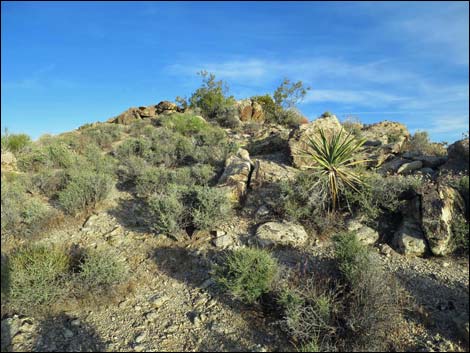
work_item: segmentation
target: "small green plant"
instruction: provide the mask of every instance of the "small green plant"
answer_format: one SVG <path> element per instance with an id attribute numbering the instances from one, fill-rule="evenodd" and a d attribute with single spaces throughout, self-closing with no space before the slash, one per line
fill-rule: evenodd
<path id="1" fill-rule="evenodd" d="M 12 252 L 8 258 L 9 286 L 8 302 L 12 307 L 22 310 L 40 305 L 48 304 L 52 303 L 61 297 L 66 289 L 65 284 L 69 269 L 69 259 L 62 248 L 38 245 L 29 245 L 18 249 Z"/>
<path id="2" fill-rule="evenodd" d="M 205 129 L 210 129 L 211 125 L 199 117 L 186 113 L 176 113 L 169 116 L 163 117 L 161 121 L 162 126 L 173 130 L 181 134 L 186 136 L 190 136 L 194 134 L 201 133 Z"/>
<path id="3" fill-rule="evenodd" d="M 240 248 L 227 255 L 223 266 L 215 266 L 215 273 L 216 282 L 233 296 L 240 299 L 245 302 L 251 304 L 258 300 L 261 296 L 269 291 L 278 272 L 278 263 L 267 251 L 253 248 Z"/>
<path id="4" fill-rule="evenodd" d="M 468 257 L 470 250 L 470 244 L 469 223 L 462 214 L 456 212 L 453 216 L 451 226 L 452 234 L 451 243 L 450 245 L 453 252 L 457 255 L 463 255 Z"/>
<path id="5" fill-rule="evenodd" d="M 345 136 L 343 130 L 336 131 L 332 132 L 329 138 L 322 129 L 319 129 L 317 137 L 309 137 L 307 144 L 307 149 L 300 153 L 311 158 L 314 163 L 310 168 L 319 175 L 319 177 L 327 180 L 328 187 L 333 211 L 337 208 L 339 199 L 344 189 L 349 188 L 358 192 L 358 187 L 364 183 L 351 167 L 367 162 L 364 160 L 354 160 L 354 153 L 365 143 L 365 139 L 357 140 L 349 134 Z"/>
<path id="6" fill-rule="evenodd" d="M 430 141 L 429 134 L 425 131 L 416 131 L 406 143 L 404 147 L 404 150 L 417 153 L 424 155 L 437 156 L 446 156 L 447 152 L 446 148 L 441 144 L 437 143 L 433 143 Z"/>
<path id="7" fill-rule="evenodd" d="M 273 95 L 273 98 L 276 105 L 285 109 L 294 108 L 298 102 L 300 102 L 311 88 L 309 87 L 304 87 L 303 83 L 304 82 L 300 81 L 293 83 L 287 77 L 275 91 Z"/>
<path id="8" fill-rule="evenodd" d="M 116 254 L 109 251 L 106 252 L 93 250 L 89 250 L 85 254 L 78 269 L 77 280 L 81 289 L 88 291 L 106 290 L 111 286 L 122 282 L 127 275 L 128 270 L 124 263 L 120 260 Z"/>
<path id="9" fill-rule="evenodd" d="M 352 286 L 356 285 L 361 278 L 362 274 L 366 271 L 369 264 L 370 263 L 368 249 L 361 244 L 354 233 L 350 232 L 340 233 L 333 238 L 335 245 L 335 255 L 339 269 L 345 278 Z"/>

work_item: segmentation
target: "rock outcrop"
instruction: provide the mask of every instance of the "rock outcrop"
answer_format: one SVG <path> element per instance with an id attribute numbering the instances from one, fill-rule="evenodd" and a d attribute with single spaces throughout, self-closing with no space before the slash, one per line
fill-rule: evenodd
<path id="1" fill-rule="evenodd" d="M 446 255 L 451 251 L 449 245 L 452 235 L 451 222 L 456 213 L 465 211 L 464 201 L 458 191 L 449 186 L 436 184 L 429 184 L 420 189 L 421 197 L 421 217 L 422 227 L 425 236 L 429 244 L 431 252 L 435 255 Z"/>
<path id="2" fill-rule="evenodd" d="M 448 169 L 462 171 L 469 171 L 469 139 L 467 138 L 455 142 L 448 147 L 448 159 L 447 163 L 443 167 L 444 169 Z"/>
<path id="3" fill-rule="evenodd" d="M 226 159 L 224 171 L 218 182 L 219 187 L 225 187 L 229 190 L 230 198 L 235 202 L 239 202 L 246 193 L 252 169 L 252 163 L 250 159 L 248 151 L 243 149 L 239 149 L 236 154 Z"/>
<path id="4" fill-rule="evenodd" d="M 371 245 L 375 243 L 379 240 L 379 235 L 377 231 L 363 224 L 356 220 L 350 220 L 347 224 L 348 231 L 354 232 L 358 240 L 365 245 Z"/>
<path id="5" fill-rule="evenodd" d="M 250 99 L 245 99 L 243 100 L 237 101 L 237 105 L 240 121 L 245 122 L 258 122 L 263 123 L 265 120 L 265 116 L 264 111 L 261 105 L 257 102 Z"/>
<path id="6" fill-rule="evenodd" d="M 163 101 L 155 105 L 137 107 L 132 107 L 127 110 L 119 115 L 115 117 L 108 119 L 107 123 L 114 123 L 119 124 L 128 125 L 138 120 L 145 119 L 152 119 L 158 117 L 158 115 L 166 115 L 175 113 L 180 111 L 176 104 L 168 101 Z"/>

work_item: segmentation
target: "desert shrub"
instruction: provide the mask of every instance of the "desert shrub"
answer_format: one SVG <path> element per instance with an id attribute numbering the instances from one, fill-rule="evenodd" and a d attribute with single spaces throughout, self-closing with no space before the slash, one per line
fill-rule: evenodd
<path id="1" fill-rule="evenodd" d="M 175 113 L 165 117 L 161 118 L 161 123 L 163 127 L 171 129 L 183 135 L 188 136 L 199 133 L 205 129 L 210 128 L 210 124 L 196 116 L 189 114 L 179 113 Z"/>
<path id="2" fill-rule="evenodd" d="M 190 98 L 190 108 L 199 108 L 207 119 L 214 119 L 227 107 L 234 105 L 235 101 L 233 97 L 226 97 L 228 90 L 227 84 L 222 81 L 216 81 L 214 74 L 204 71 L 198 73 L 202 78 L 203 81 L 202 86 L 195 91 Z"/>
<path id="3" fill-rule="evenodd" d="M 349 133 L 353 135 L 357 138 L 362 138 L 362 127 L 363 125 L 358 118 L 354 117 L 347 117 L 342 123 L 343 128 Z"/>
<path id="4" fill-rule="evenodd" d="M 147 162 L 143 159 L 139 157 L 132 156 L 122 161 L 117 169 L 117 173 L 119 180 L 123 183 L 127 183 L 131 182 L 132 183 L 145 171 L 148 166 Z"/>
<path id="5" fill-rule="evenodd" d="M 76 279 L 81 290 L 89 291 L 106 290 L 111 286 L 120 283 L 125 279 L 128 270 L 124 263 L 118 257 L 115 253 L 108 251 L 106 252 L 94 250 L 87 250 L 79 266 L 77 277 Z"/>
<path id="6" fill-rule="evenodd" d="M 239 117 L 238 109 L 236 105 L 230 105 L 219 109 L 216 116 L 215 121 L 221 126 L 227 128 L 236 128 L 241 125 L 241 121 Z"/>
<path id="7" fill-rule="evenodd" d="M 181 229 L 186 226 L 185 221 L 185 207 L 182 200 L 181 189 L 170 185 L 164 192 L 151 195 L 146 202 L 146 207 L 148 215 L 147 222 L 151 230 L 157 233 L 169 234 L 170 235 L 180 232 Z"/>
<path id="8" fill-rule="evenodd" d="M 9 134 L 7 130 L 5 130 L 5 134 L 2 134 L 1 139 L 1 147 L 2 151 L 8 150 L 14 153 L 17 153 L 21 151 L 26 147 L 31 144 L 32 140 L 28 135 L 24 134 Z"/>
<path id="9" fill-rule="evenodd" d="M 160 192 L 172 184 L 185 185 L 189 185 L 193 183 L 190 172 L 190 168 L 182 167 L 184 168 L 171 169 L 159 167 L 150 167 L 141 172 L 143 173 L 136 178 L 136 191 L 138 196 L 143 197 L 147 197 L 155 193 Z"/>
<path id="10" fill-rule="evenodd" d="M 86 169 L 75 169 L 70 172 L 68 176 L 69 180 L 65 188 L 58 193 L 58 201 L 61 208 L 67 213 L 73 215 L 90 209 L 96 206 L 98 203 L 106 198 L 110 191 L 112 186 L 113 180 L 110 175 Z"/>
<path id="11" fill-rule="evenodd" d="M 214 270 L 214 274 L 216 281 L 220 287 L 229 292 L 232 296 L 250 304 L 258 300 L 261 296 L 269 291 L 279 271 L 277 261 L 267 251 L 254 248 L 240 248 L 227 255 L 222 266 L 215 266 Z"/>
<path id="12" fill-rule="evenodd" d="M 119 140 L 122 134 L 122 129 L 121 125 L 117 124 L 99 124 L 87 128 L 81 129 L 81 134 L 102 148 L 109 148 L 113 142 Z"/>
<path id="13" fill-rule="evenodd" d="M 266 95 L 260 96 L 254 96 L 250 99 L 258 103 L 262 106 L 265 116 L 265 121 L 269 123 L 277 123 L 276 114 L 278 110 L 278 107 L 271 96 L 271 95 L 267 94 Z"/>
<path id="14" fill-rule="evenodd" d="M 207 186 L 196 186 L 193 188 L 190 210 L 193 225 L 197 229 L 206 230 L 210 230 L 214 227 L 228 220 L 232 210 L 230 201 L 224 191 L 218 188 L 211 188 Z"/>
<path id="15" fill-rule="evenodd" d="M 71 148 L 64 143 L 59 141 L 54 138 L 49 138 L 43 143 L 35 144 L 24 150 L 18 157 L 18 166 L 20 170 L 25 172 L 34 171 L 39 171 L 40 169 L 61 168 L 68 168 L 72 166 L 76 163 L 77 155 Z"/>
<path id="16" fill-rule="evenodd" d="M 7 298 L 9 305 L 20 310 L 25 310 L 40 305 L 49 304 L 54 302 L 64 294 L 65 284 L 69 269 L 69 259 L 63 250 L 57 247 L 37 245 L 31 245 L 16 249 L 8 257 L 9 287 L 8 298 Z"/>
<path id="17" fill-rule="evenodd" d="M 345 330 L 342 337 L 346 349 L 353 351 L 364 351 L 387 350 L 390 339 L 390 332 L 395 330 L 402 309 L 405 304 L 402 300 L 402 296 L 394 279 L 382 270 L 379 263 L 373 260 L 367 248 L 358 241 L 354 233 L 341 233 L 334 238 L 335 244 L 335 258 L 346 287 L 346 296 L 342 299 L 347 303 L 346 310 L 342 313 Z"/>
<path id="18" fill-rule="evenodd" d="M 150 136 L 151 134 L 155 129 L 150 119 L 141 119 L 139 120 L 134 121 L 129 125 L 127 126 L 127 130 L 126 130 L 130 136 L 135 137 L 146 136 Z"/>
<path id="19" fill-rule="evenodd" d="M 446 148 L 442 144 L 436 143 L 432 143 L 429 138 L 429 134 L 425 131 L 416 131 L 411 137 L 404 146 L 404 150 L 414 152 L 425 155 L 438 156 L 446 156 L 447 152 Z"/>
<path id="20" fill-rule="evenodd" d="M 388 214 L 399 213 L 401 208 L 420 186 L 422 183 L 422 179 L 415 176 L 391 176 L 383 177 L 375 173 L 363 174 L 364 183 L 361 187 L 360 192 L 355 192 L 346 190 L 346 196 L 351 210 L 356 213 L 363 216 L 365 222 L 372 226 L 375 226 L 380 216 Z"/>
<path id="21" fill-rule="evenodd" d="M 273 99 L 276 105 L 285 109 L 294 108 L 298 102 L 302 101 L 307 93 L 311 88 L 309 87 L 305 87 L 302 81 L 292 82 L 286 78 L 274 92 L 273 95 Z"/>
<path id="22" fill-rule="evenodd" d="M 276 122 L 282 125 L 284 125 L 290 127 L 295 127 L 301 124 L 305 123 L 305 118 L 300 112 L 298 109 L 292 107 L 292 108 L 285 109 L 283 110 L 279 110 L 276 114 Z"/>
<path id="23" fill-rule="evenodd" d="M 116 173 L 117 165 L 116 160 L 108 155 L 103 153 L 101 149 L 95 144 L 91 144 L 84 148 L 82 155 L 78 158 L 74 167 L 86 169 L 111 175 L 113 175 Z"/>
<path id="24" fill-rule="evenodd" d="M 139 157 L 145 159 L 149 159 L 152 153 L 151 148 L 151 141 L 143 137 L 138 138 L 130 138 L 126 140 L 121 144 L 117 148 L 115 152 L 115 156 L 121 161 L 125 160 L 131 157 Z"/>
<path id="25" fill-rule="evenodd" d="M 329 346 L 333 343 L 337 328 L 337 317 L 341 307 L 339 290 L 318 279 L 312 277 L 308 277 L 295 284 L 290 283 L 279 293 L 277 301 L 283 311 L 284 317 L 282 322 L 285 329 L 294 340 L 301 343 L 301 347 L 304 349 L 308 348 L 314 351 L 329 351 Z M 301 348 L 300 351 L 307 351 Z"/>
<path id="26" fill-rule="evenodd" d="M 54 215 L 54 211 L 45 203 L 38 198 L 30 195 L 26 192 L 26 183 L 24 178 L 20 178 L 11 182 L 2 179 L 1 188 L 1 227 L 2 233 L 9 235 L 25 235 L 29 236 L 38 233 L 47 223 L 49 218 Z"/>
<path id="27" fill-rule="evenodd" d="M 450 247 L 453 253 L 457 255 L 463 255 L 468 257 L 469 253 L 470 246 L 469 223 L 461 213 L 455 213 L 452 218 L 451 228 L 452 234 L 451 242 Z"/>
<path id="28" fill-rule="evenodd" d="M 190 168 L 190 174 L 191 178 L 197 186 L 198 185 L 210 185 L 217 175 L 217 173 L 215 169 L 212 165 L 199 163 L 199 164 L 192 165 Z"/>

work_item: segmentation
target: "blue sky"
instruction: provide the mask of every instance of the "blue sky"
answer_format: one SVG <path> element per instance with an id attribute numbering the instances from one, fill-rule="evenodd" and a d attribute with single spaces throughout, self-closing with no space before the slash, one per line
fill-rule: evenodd
<path id="1" fill-rule="evenodd" d="M 36 138 L 45 133 L 58 133 L 74 129 L 88 122 L 103 121 L 133 106 L 156 104 L 162 100 L 173 100 L 177 96 L 189 96 L 201 83 L 196 71 L 206 69 L 229 83 L 231 93 L 239 98 L 272 92 L 284 77 L 303 81 L 313 88 L 299 108 L 310 120 L 330 110 L 342 119 L 351 114 L 367 124 L 387 119 L 404 123 L 413 131 L 428 130 L 433 140 L 453 142 L 468 130 L 469 104 L 469 6 L 467 2 L 366 3 L 306 2 L 166 2 L 1 2 L 1 124 L 12 132 L 25 132 Z"/>

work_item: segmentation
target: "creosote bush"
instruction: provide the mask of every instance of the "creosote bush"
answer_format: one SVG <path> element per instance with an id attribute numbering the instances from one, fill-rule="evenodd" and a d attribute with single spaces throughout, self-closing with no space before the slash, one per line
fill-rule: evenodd
<path id="1" fill-rule="evenodd" d="M 10 151 L 14 153 L 21 152 L 26 147 L 32 143 L 31 139 L 28 135 L 24 134 L 9 134 L 6 129 L 5 132 L 1 137 L 1 147 L 2 151 Z"/>
<path id="2" fill-rule="evenodd" d="M 254 248 L 242 248 L 234 251 L 226 256 L 223 266 L 215 266 L 214 271 L 215 279 L 219 286 L 230 293 L 234 297 L 239 299 L 249 304 L 256 302 L 262 295 L 270 291 L 273 282 L 278 274 L 279 270 L 277 261 L 267 251 Z"/>

